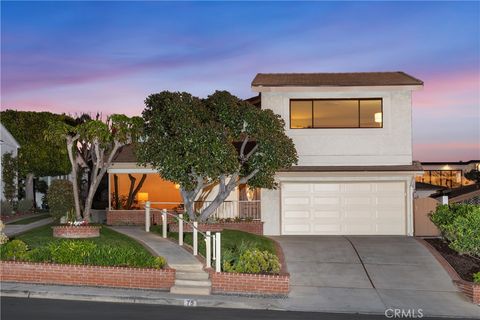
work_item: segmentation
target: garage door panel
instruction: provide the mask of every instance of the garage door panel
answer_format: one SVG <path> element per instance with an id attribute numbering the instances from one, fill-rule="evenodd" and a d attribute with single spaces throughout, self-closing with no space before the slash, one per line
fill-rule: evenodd
<path id="1" fill-rule="evenodd" d="M 296 196 L 298 197 L 289 197 L 286 199 L 285 200 L 285 204 L 288 205 L 309 205 L 310 203 L 310 198 L 308 197 L 300 197 Z"/>
<path id="2" fill-rule="evenodd" d="M 357 192 L 368 193 L 374 191 L 373 189 L 372 191 L 372 184 L 370 183 L 345 183 L 344 185 L 343 183 L 343 188 L 344 192 L 348 193 L 353 192 Z"/>
<path id="3" fill-rule="evenodd" d="M 285 219 L 294 218 L 299 218 L 308 219 L 310 216 L 310 211 L 308 210 L 286 210 L 284 215 Z"/>
<path id="4" fill-rule="evenodd" d="M 313 184 L 313 192 L 339 192 L 341 188 L 341 186 L 340 184 L 332 183 L 317 183 Z"/>
<path id="5" fill-rule="evenodd" d="M 348 182 L 344 183 L 282 183 L 282 234 L 317 234 L 382 235 L 389 234 L 402 235 L 406 234 L 406 219 L 405 186 L 404 182 Z"/>
<path id="6" fill-rule="evenodd" d="M 318 197 L 314 196 L 313 199 L 313 203 L 316 205 L 339 205 L 341 201 L 342 200 L 338 197 Z"/>
<path id="7" fill-rule="evenodd" d="M 339 211 L 315 211 L 313 212 L 313 216 L 315 219 L 319 219 L 320 218 L 322 219 L 333 218 L 338 220 L 336 221 L 338 224 L 338 221 L 341 217 L 341 212 Z"/>

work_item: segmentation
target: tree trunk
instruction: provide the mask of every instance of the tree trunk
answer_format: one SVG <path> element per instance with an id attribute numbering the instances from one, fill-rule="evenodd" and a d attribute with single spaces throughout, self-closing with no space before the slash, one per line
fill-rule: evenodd
<path id="1" fill-rule="evenodd" d="M 74 199 L 75 207 L 76 219 L 80 221 L 82 217 L 81 213 L 80 204 L 79 193 L 77 177 L 77 165 L 75 160 L 74 159 L 73 154 L 73 150 L 72 150 L 74 143 L 76 139 L 68 138 L 67 139 L 67 150 L 68 154 L 71 164 L 72 168 L 71 177 L 73 188 Z"/>
<path id="2" fill-rule="evenodd" d="M 28 173 L 30 174 L 27 174 L 25 184 L 25 197 L 27 200 L 34 201 L 34 176 L 32 173 Z"/>
<path id="3" fill-rule="evenodd" d="M 117 174 L 114 174 L 114 195 L 115 207 L 113 207 L 117 210 L 120 209 L 120 203 L 118 191 L 118 178 Z"/>
<path id="4" fill-rule="evenodd" d="M 130 187 L 129 194 L 127 202 L 127 209 L 131 209 L 131 207 L 136 196 L 138 192 L 139 192 L 143 185 L 147 176 L 146 174 L 143 174 L 141 179 L 137 186 L 135 188 L 135 183 L 136 179 L 130 174 L 129 173 L 130 184 L 131 182 Z"/>

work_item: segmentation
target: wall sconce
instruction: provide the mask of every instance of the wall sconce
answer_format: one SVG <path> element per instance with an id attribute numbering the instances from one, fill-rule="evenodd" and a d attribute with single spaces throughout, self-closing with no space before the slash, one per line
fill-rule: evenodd
<path id="1" fill-rule="evenodd" d="M 246 192 L 247 200 L 249 201 L 253 201 L 254 199 L 255 193 L 255 189 L 248 187 L 247 186 Z"/>
<path id="2" fill-rule="evenodd" d="M 137 195 L 137 200 L 140 202 L 144 202 L 148 201 L 149 196 L 147 192 L 139 192 Z"/>
<path id="3" fill-rule="evenodd" d="M 380 112 L 378 112 L 374 114 L 374 121 L 377 123 L 382 123 L 382 113 Z"/>
<path id="4" fill-rule="evenodd" d="M 175 184 L 175 189 L 179 189 L 180 188 L 180 184 Z"/>

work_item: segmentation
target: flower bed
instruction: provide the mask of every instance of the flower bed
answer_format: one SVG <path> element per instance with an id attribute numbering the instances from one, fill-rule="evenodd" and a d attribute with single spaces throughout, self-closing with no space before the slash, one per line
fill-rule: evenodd
<path id="1" fill-rule="evenodd" d="M 53 236 L 57 238 L 92 238 L 100 236 L 100 232 L 101 226 L 53 226 Z"/>
<path id="2" fill-rule="evenodd" d="M 263 235 L 263 221 L 240 221 L 238 222 L 225 222 L 203 223 L 199 223 L 198 227 L 200 231 L 205 232 L 205 231 L 220 232 L 225 229 L 232 230 L 236 230 L 250 233 L 258 235 Z M 169 231 L 174 232 L 178 232 L 178 223 L 173 223 L 169 225 Z M 192 227 L 188 224 L 184 224 L 184 232 L 192 232 Z"/>
<path id="3" fill-rule="evenodd" d="M 163 269 L 141 268 L 77 265 L 42 263 L 7 261 L 0 261 L 0 267 L 1 281 L 69 285 L 94 286 L 127 288 L 169 290 L 174 285 L 175 279 L 175 270 L 168 268 Z"/>
<path id="4" fill-rule="evenodd" d="M 440 239 L 425 239 L 423 242 L 449 274 L 452 280 L 463 293 L 472 301 L 477 304 L 480 304 L 480 283 L 473 283 L 473 274 L 480 271 L 480 262 L 471 257 L 463 255 L 460 255 L 450 248 L 446 242 Z"/>
<path id="5" fill-rule="evenodd" d="M 287 296 L 289 292 L 290 275 L 288 273 L 276 275 L 260 274 L 231 273 L 223 272 L 216 272 L 212 270 L 209 270 L 211 283 L 212 283 L 212 293 L 222 294 L 259 295 L 281 297 Z"/>

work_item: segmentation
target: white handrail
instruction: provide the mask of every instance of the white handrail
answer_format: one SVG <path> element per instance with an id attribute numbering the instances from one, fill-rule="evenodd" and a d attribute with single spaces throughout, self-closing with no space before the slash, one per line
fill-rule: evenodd
<path id="1" fill-rule="evenodd" d="M 212 235 L 210 231 L 203 232 L 198 229 L 198 224 L 197 220 L 192 223 L 183 219 L 183 214 L 173 215 L 175 214 L 170 213 L 165 209 L 161 210 L 162 216 L 162 237 L 167 238 L 167 233 L 168 215 L 170 215 L 177 218 L 179 223 L 178 230 L 178 244 L 183 247 L 183 224 L 184 222 L 191 225 L 193 233 L 193 255 L 198 256 L 198 232 L 205 237 L 206 247 L 206 267 L 211 268 L 212 252 L 212 238 L 213 240 L 213 260 L 215 260 L 215 268 L 216 272 L 221 272 L 221 239 L 220 232 L 216 232 L 216 235 Z M 149 232 L 150 226 L 150 216 L 151 210 L 160 211 L 159 209 L 151 208 L 151 202 L 147 201 L 145 204 L 146 225 L 146 231 Z"/>

